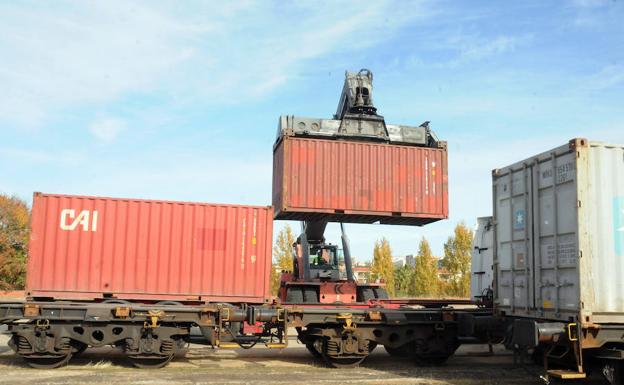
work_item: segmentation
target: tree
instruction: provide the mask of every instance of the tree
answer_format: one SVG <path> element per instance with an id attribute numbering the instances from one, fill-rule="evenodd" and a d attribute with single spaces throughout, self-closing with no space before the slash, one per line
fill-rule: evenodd
<path id="1" fill-rule="evenodd" d="M 273 265 L 271 270 L 270 281 L 271 292 L 274 296 L 278 294 L 280 283 L 280 275 L 279 271 L 285 270 L 286 271 L 293 271 L 293 245 L 295 241 L 294 235 L 290 226 L 287 224 L 278 234 L 276 242 L 273 248 Z"/>
<path id="2" fill-rule="evenodd" d="M 412 290 L 411 289 L 414 270 L 412 267 L 406 264 L 400 267 L 394 269 L 395 293 L 396 297 L 405 297 L 410 295 Z"/>
<path id="3" fill-rule="evenodd" d="M 371 280 L 374 282 L 378 280 L 382 280 L 385 282 L 387 291 L 390 296 L 395 296 L 394 271 L 394 266 L 392 260 L 392 253 L 388 240 L 383 238 L 376 242 L 374 248 L 374 255 L 371 270 Z"/>
<path id="4" fill-rule="evenodd" d="M 27 249 L 29 237 L 29 219 L 30 213 L 27 204 L 23 201 L 16 197 L 11 197 L 0 194 L 0 290 L 15 290 L 24 288 L 27 258 Z"/>
<path id="5" fill-rule="evenodd" d="M 411 286 L 412 290 L 411 295 L 425 297 L 435 297 L 440 294 L 441 284 L 438 274 L 437 260 L 433 256 L 428 241 L 423 237 L 420 242 L 418 253 L 415 258 L 415 267 Z"/>
<path id="6" fill-rule="evenodd" d="M 449 274 L 449 277 L 446 289 L 446 294 L 459 297 L 469 297 L 470 283 L 471 255 L 471 248 L 473 237 L 473 232 L 463 223 L 459 223 L 455 228 L 453 236 L 449 237 L 447 241 L 444 245 L 444 256 L 442 264 Z"/>

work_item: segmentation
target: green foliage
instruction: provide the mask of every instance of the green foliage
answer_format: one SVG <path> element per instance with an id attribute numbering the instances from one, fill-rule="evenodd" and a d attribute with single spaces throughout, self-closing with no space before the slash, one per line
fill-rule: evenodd
<path id="1" fill-rule="evenodd" d="M 471 248 L 473 237 L 473 232 L 463 223 L 459 223 L 455 228 L 453 236 L 449 237 L 447 241 L 444 245 L 444 256 L 442 264 L 449 274 L 449 278 L 445 290 L 447 295 L 466 298 L 469 297 L 470 285 L 471 252 Z"/>
<path id="2" fill-rule="evenodd" d="M 414 270 L 411 266 L 405 265 L 401 267 L 394 269 L 395 293 L 395 297 L 407 297 L 411 295 L 412 290 L 411 288 Z"/>
<path id="3" fill-rule="evenodd" d="M 381 279 L 386 285 L 386 290 L 391 297 L 395 296 L 395 290 L 394 267 L 392 260 L 392 253 L 388 240 L 383 238 L 375 243 L 373 260 L 371 268 L 371 280 L 374 282 Z"/>
<path id="4" fill-rule="evenodd" d="M 27 204 L 18 198 L 0 195 L 0 290 L 16 290 L 24 288 L 27 259 L 27 251 L 29 236 L 29 219 L 30 213 Z"/>
<path id="5" fill-rule="evenodd" d="M 293 245 L 295 241 L 294 235 L 290 226 L 287 224 L 278 234 L 276 242 L 273 248 L 273 264 L 270 276 L 270 293 L 277 296 L 280 284 L 280 271 L 284 270 L 289 271 L 293 271 Z"/>
<path id="6" fill-rule="evenodd" d="M 412 290 L 410 294 L 419 297 L 435 297 L 440 295 L 441 289 L 441 282 L 438 276 L 437 260 L 433 257 L 430 246 L 427 240 L 423 237 L 420 242 L 418 253 L 415 258 L 415 264 L 414 273 L 412 276 L 411 288 Z"/>

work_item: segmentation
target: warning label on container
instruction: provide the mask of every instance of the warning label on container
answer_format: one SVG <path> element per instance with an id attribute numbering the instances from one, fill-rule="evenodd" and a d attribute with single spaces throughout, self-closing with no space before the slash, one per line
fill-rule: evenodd
<path id="1" fill-rule="evenodd" d="M 624 256 L 624 197 L 615 197 L 613 201 L 613 214 L 614 236 L 614 244 L 615 252 L 616 256 Z"/>
<path id="2" fill-rule="evenodd" d="M 517 230 L 525 230 L 526 214 L 525 210 L 516 210 L 514 214 L 514 229 Z"/>

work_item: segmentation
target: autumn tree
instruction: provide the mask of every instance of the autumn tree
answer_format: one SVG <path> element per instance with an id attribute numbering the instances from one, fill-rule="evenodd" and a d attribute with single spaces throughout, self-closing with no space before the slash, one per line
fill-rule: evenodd
<path id="1" fill-rule="evenodd" d="M 272 295 L 277 295 L 278 293 L 280 282 L 280 271 L 284 270 L 289 271 L 293 271 L 293 246 L 295 239 L 293 232 L 290 226 L 287 223 L 285 226 L 278 234 L 276 242 L 273 248 L 273 264 L 270 277 L 271 291 Z"/>
<path id="2" fill-rule="evenodd" d="M 471 255 L 471 248 L 473 237 L 473 232 L 463 223 L 459 223 L 454 230 L 454 235 L 449 237 L 447 241 L 444 245 L 444 257 L 442 261 L 443 267 L 447 270 L 449 277 L 446 287 L 446 294 L 451 296 L 464 297 L 469 297 L 470 285 Z"/>
<path id="3" fill-rule="evenodd" d="M 412 277 L 414 272 L 414 268 L 406 264 L 402 266 L 394 269 L 395 293 L 396 297 L 405 297 L 411 294 Z"/>
<path id="4" fill-rule="evenodd" d="M 414 273 L 412 277 L 412 282 L 411 286 L 412 290 L 411 294 L 415 296 L 426 297 L 435 297 L 440 294 L 441 284 L 438 275 L 438 271 L 437 260 L 433 257 L 430 246 L 427 240 L 423 237 L 420 242 L 418 253 L 415 258 L 415 264 Z"/>
<path id="5" fill-rule="evenodd" d="M 15 197 L 10 197 L 0 194 L 0 290 L 15 290 L 24 288 L 27 256 L 27 248 L 29 236 L 29 209 L 26 203 Z"/>
<path id="6" fill-rule="evenodd" d="M 376 242 L 374 248 L 373 262 L 371 268 L 371 280 L 374 282 L 378 280 L 383 280 L 386 285 L 386 290 L 392 298 L 395 294 L 394 266 L 392 260 L 392 252 L 388 240 L 384 238 Z"/>

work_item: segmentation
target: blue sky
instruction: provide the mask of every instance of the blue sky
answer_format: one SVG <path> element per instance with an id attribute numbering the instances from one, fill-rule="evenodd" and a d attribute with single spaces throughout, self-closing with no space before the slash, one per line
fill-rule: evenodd
<path id="1" fill-rule="evenodd" d="M 443 243 L 459 220 L 473 226 L 476 217 L 491 213 L 490 170 L 567 142 L 576 136 L 624 144 L 624 1 L 579 1 L 489 2 L 403 1 L 279 2 L 262 1 L 220 2 L 129 1 L 73 2 L 1 2 L 0 12 L 0 192 L 31 200 L 32 191 L 270 205 L 272 148 L 279 114 L 330 118 L 336 107 L 346 69 L 371 68 L 375 77 L 374 102 L 388 123 L 416 125 L 428 119 L 439 137 L 449 143 L 450 219 L 423 227 L 349 225 L 348 230 L 354 252 L 360 261 L 370 258 L 375 239 L 387 236 L 397 256 L 415 252 L 422 235 L 430 239 L 434 252 L 441 255 Z M 331 226 L 330 237 L 338 230 Z"/>

